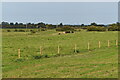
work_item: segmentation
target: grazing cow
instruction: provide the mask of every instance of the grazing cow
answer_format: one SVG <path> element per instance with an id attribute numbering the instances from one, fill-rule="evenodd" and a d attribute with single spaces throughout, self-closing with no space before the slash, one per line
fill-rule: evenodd
<path id="1" fill-rule="evenodd" d="M 67 31 L 64 33 L 71 33 L 71 31 Z"/>
<path id="2" fill-rule="evenodd" d="M 58 34 L 60 35 L 61 34 L 65 34 L 67 32 L 59 32 Z"/>

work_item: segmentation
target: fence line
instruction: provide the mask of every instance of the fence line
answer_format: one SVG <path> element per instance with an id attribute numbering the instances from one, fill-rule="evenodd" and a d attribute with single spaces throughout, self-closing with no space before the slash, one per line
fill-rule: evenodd
<path id="1" fill-rule="evenodd" d="M 21 50 L 22 49 L 18 48 L 18 58 L 21 58 Z M 87 50 L 90 51 L 90 47 L 91 43 L 89 41 L 87 44 Z M 77 44 L 74 44 L 74 53 L 77 53 Z M 42 46 L 40 46 L 40 52 L 39 52 L 42 57 L 43 52 L 42 47 Z M 57 53 L 60 54 L 60 46 L 58 45 L 57 49 Z M 109 49 L 110 45 L 110 40 L 107 40 L 107 46 Z M 101 41 L 98 41 L 98 42 L 97 46 L 98 44 L 98 48 L 101 48 Z M 118 40 L 115 40 L 115 46 L 118 47 Z M 111 43 L 111 45 L 112 45 L 112 44 Z"/>

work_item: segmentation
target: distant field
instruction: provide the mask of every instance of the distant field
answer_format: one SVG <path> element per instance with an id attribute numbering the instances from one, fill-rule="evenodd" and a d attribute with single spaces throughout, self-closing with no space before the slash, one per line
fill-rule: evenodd
<path id="1" fill-rule="evenodd" d="M 7 32 L 3 29 L 2 38 L 2 48 L 3 66 L 3 78 L 16 78 L 20 77 L 25 78 L 72 78 L 117 78 L 118 76 L 118 47 L 115 46 L 115 40 L 118 40 L 118 32 L 114 31 L 104 32 L 91 32 L 81 31 L 73 33 L 67 34 L 63 34 L 59 35 L 57 34 L 59 33 L 54 30 L 41 31 L 34 34 L 32 34 L 29 32 Z M 50 58 L 45 58 L 35 59 L 35 56 L 40 56 L 40 45 L 42 48 L 42 54 L 48 57 Z M 21 59 L 18 59 L 18 48 L 22 49 L 21 50 Z M 87 50 L 87 45 L 89 41 L 90 43 L 90 51 Z M 60 56 L 57 55 L 58 49 L 58 44 L 60 48 Z M 99 50 L 98 45 L 98 41 L 101 41 L 101 47 Z M 107 41 L 110 40 L 110 46 L 108 49 L 107 45 Z M 75 45 L 76 43 L 77 53 L 74 52 Z"/>

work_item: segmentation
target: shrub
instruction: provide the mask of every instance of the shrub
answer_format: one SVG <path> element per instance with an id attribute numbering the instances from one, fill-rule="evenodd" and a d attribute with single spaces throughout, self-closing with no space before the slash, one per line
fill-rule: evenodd
<path id="1" fill-rule="evenodd" d="M 80 53 L 80 51 L 78 50 L 76 50 L 76 53 Z M 75 53 L 75 50 L 74 51 Z"/>
<path id="2" fill-rule="evenodd" d="M 71 31 L 71 33 L 74 33 L 74 31 Z"/>
<path id="3" fill-rule="evenodd" d="M 33 30 L 31 30 L 31 34 L 32 32 L 33 34 L 37 32 Z"/>
<path id="4" fill-rule="evenodd" d="M 77 30 L 80 31 L 81 31 L 81 29 Z"/>
<path id="5" fill-rule="evenodd" d="M 68 31 L 66 32 L 70 31 L 74 31 L 74 28 L 73 28 L 69 26 L 63 26 L 65 27 L 60 27 L 56 28 L 56 31 Z"/>
<path id="6" fill-rule="evenodd" d="M 87 28 L 87 31 L 106 31 L 106 28 L 105 27 L 101 27 L 91 26 Z"/>
<path id="7" fill-rule="evenodd" d="M 33 56 L 35 60 L 36 59 L 47 58 L 48 58 L 50 57 L 46 54 L 42 55 L 39 55 Z"/>
<path id="8" fill-rule="evenodd" d="M 46 31 L 46 29 L 42 28 L 41 27 L 41 31 Z"/>
<path id="9" fill-rule="evenodd" d="M 120 27 L 118 26 L 110 26 L 109 28 L 108 26 L 108 31 L 120 31 Z"/>
<path id="10" fill-rule="evenodd" d="M 11 30 L 7 30 L 7 32 L 11 32 Z"/>
<path id="11" fill-rule="evenodd" d="M 24 59 L 19 58 L 21 59 L 16 59 L 15 62 L 22 62 L 26 60 Z"/>
<path id="12" fill-rule="evenodd" d="M 56 31 L 63 31 L 63 29 L 61 28 L 56 28 Z"/>
<path id="13" fill-rule="evenodd" d="M 46 54 L 44 54 L 43 56 L 44 58 L 48 58 L 50 57 Z"/>
<path id="14" fill-rule="evenodd" d="M 98 26 L 97 31 L 106 31 L 106 28 L 104 27 L 99 27 Z"/>
<path id="15" fill-rule="evenodd" d="M 81 27 L 81 29 L 87 29 L 87 27 Z"/>
<path id="16" fill-rule="evenodd" d="M 30 30 L 30 32 L 32 31 L 34 30 Z"/>
<path id="17" fill-rule="evenodd" d="M 37 55 L 38 56 L 34 56 L 33 55 L 34 59 L 39 59 L 43 57 L 40 55 L 39 56 Z"/>
<path id="18" fill-rule="evenodd" d="M 15 29 L 14 32 L 17 32 L 19 30 Z"/>
<path id="19" fill-rule="evenodd" d="M 61 54 L 58 54 L 54 55 L 54 57 L 58 57 L 62 55 Z"/>
<path id="20" fill-rule="evenodd" d="M 19 30 L 17 31 L 19 32 L 24 32 L 26 31 L 21 29 Z"/>

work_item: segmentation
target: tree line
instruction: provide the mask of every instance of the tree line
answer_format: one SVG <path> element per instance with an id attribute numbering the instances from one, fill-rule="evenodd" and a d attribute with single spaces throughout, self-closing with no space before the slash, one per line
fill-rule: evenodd
<path id="1" fill-rule="evenodd" d="M 89 31 L 106 31 L 107 28 L 109 31 L 120 31 L 120 27 L 119 29 L 120 25 L 120 23 L 118 22 L 111 24 L 106 25 L 102 24 L 98 24 L 94 22 L 89 25 L 82 24 L 80 25 L 68 25 L 70 24 L 66 25 L 63 25 L 63 23 L 59 23 L 58 25 L 48 24 L 42 22 L 38 23 L 34 24 L 36 23 L 26 23 L 28 24 L 21 23 L 15 22 L 17 23 L 9 22 L 11 23 L 7 22 L 3 22 L 5 21 L 1 22 L 0 27 L 0 28 L 4 28 L 2 29 L 6 28 L 15 29 L 20 29 L 18 28 L 22 29 L 26 28 L 24 29 L 28 28 L 29 29 L 33 28 L 40 29 L 38 28 L 49 29 L 56 29 L 58 31 L 62 30 L 62 32 L 65 28 L 67 31 L 67 27 L 68 29 L 72 28 L 76 28 L 87 29 Z"/>
<path id="2" fill-rule="evenodd" d="M 27 28 L 25 27 L 30 28 L 48 28 L 53 29 L 57 27 L 69 26 L 72 27 L 82 27 L 94 25 L 95 26 L 108 26 L 106 25 L 100 24 L 92 23 L 89 25 L 82 24 L 80 25 L 68 25 L 70 24 L 66 25 L 63 25 L 63 23 L 61 23 L 57 25 L 50 24 L 46 24 L 42 22 L 38 23 L 34 24 L 36 23 L 26 23 L 28 24 L 21 23 L 15 22 L 17 23 L 9 22 L 11 23 L 7 22 L 3 22 L 0 24 L 2 28 Z"/>

